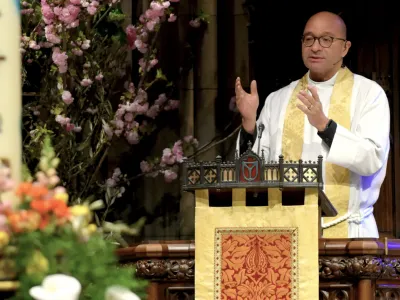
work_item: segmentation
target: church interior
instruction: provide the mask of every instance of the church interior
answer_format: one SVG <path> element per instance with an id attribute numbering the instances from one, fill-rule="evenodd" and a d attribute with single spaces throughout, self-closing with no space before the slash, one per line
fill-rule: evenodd
<path id="1" fill-rule="evenodd" d="M 400 20 L 394 1 L 370 1 L 298 2 L 254 0 L 0 0 L 0 88 L 5 92 L 0 101 L 0 170 L 0 299 L 189 300 L 249 300 L 262 299 L 379 300 L 400 299 L 400 89 Z M 343 62 L 352 72 L 377 82 L 386 93 L 390 111 L 390 149 L 385 178 L 373 211 L 380 238 L 348 237 L 347 229 L 340 237 L 323 237 L 322 217 L 339 216 L 323 187 L 324 157 L 315 157 L 315 161 L 265 161 L 263 155 L 255 153 L 252 142 L 244 154 L 237 151 L 243 120 L 236 101 L 235 80 L 240 77 L 244 90 L 250 93 L 251 80 L 256 80 L 259 98 L 258 117 L 269 94 L 302 77 L 307 71 L 301 56 L 303 27 L 311 16 L 323 10 L 341 16 L 347 26 L 347 40 L 353 44 Z"/>

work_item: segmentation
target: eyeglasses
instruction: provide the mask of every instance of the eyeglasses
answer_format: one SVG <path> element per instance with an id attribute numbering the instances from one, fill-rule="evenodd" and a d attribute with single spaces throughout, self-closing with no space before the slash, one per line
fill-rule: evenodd
<path id="1" fill-rule="evenodd" d="M 348 41 L 345 39 L 332 37 L 330 36 L 326 36 L 316 37 L 309 35 L 305 36 L 302 36 L 302 43 L 307 47 L 312 47 L 315 42 L 315 40 L 318 40 L 319 43 L 322 47 L 327 48 L 331 47 L 332 43 L 336 40 L 341 40 L 345 42 Z"/>

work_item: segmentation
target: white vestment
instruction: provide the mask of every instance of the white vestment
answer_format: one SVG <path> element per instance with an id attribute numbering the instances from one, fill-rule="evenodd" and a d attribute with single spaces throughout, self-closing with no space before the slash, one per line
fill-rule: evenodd
<path id="1" fill-rule="evenodd" d="M 302 159 L 316 161 L 319 155 L 323 156 L 323 160 L 349 169 L 351 175 L 349 207 L 348 214 L 336 218 L 345 218 L 349 225 L 348 238 L 365 237 L 379 238 L 378 232 L 373 212 L 373 207 L 379 196 L 380 188 L 386 174 L 386 168 L 390 145 L 390 114 L 388 102 L 385 92 L 377 83 L 362 76 L 354 74 L 354 83 L 351 102 L 351 131 L 347 130 L 338 123 L 336 132 L 330 149 L 317 134 L 317 129 L 312 126 L 305 115 L 304 126 L 304 139 Z M 260 148 L 264 150 L 264 155 L 267 162 L 273 160 L 277 161 L 282 152 L 282 137 L 286 107 L 294 89 L 299 81 L 295 81 L 268 96 L 257 122 L 257 128 L 260 123 L 264 123 L 265 129 L 262 134 Z M 330 99 L 337 74 L 326 82 L 315 82 L 308 78 L 308 83 L 317 87 L 319 98 L 322 103 L 324 114 L 328 116 Z M 258 137 L 252 150 L 257 153 L 258 147 Z M 239 149 L 239 138 L 236 148 Z"/>

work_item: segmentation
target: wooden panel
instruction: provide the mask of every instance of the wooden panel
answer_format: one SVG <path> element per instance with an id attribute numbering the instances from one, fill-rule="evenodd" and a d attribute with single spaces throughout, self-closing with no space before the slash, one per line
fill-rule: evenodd
<path id="1" fill-rule="evenodd" d="M 393 42 L 392 49 L 393 57 L 392 61 L 393 77 L 393 103 L 392 107 L 393 137 L 393 146 L 392 150 L 394 159 L 393 162 L 394 163 L 393 168 L 394 182 L 400 182 L 400 126 L 399 119 L 400 121 L 399 86 L 399 38 L 400 34 L 399 25 L 396 25 L 393 31 Z M 396 200 L 400 199 L 400 188 L 398 184 L 393 185 L 394 192 L 393 203 L 394 201 L 395 212 L 394 216 L 390 216 L 394 218 L 395 226 L 395 236 L 398 237 L 400 236 L 400 222 L 396 222 L 396 220 L 400 220 L 400 206 L 396 205 Z"/>
<path id="2" fill-rule="evenodd" d="M 383 40 L 377 41 L 375 43 L 360 41 L 360 45 L 357 50 L 358 56 L 358 67 L 355 72 L 369 77 L 383 87 L 387 95 L 392 114 L 391 121 L 391 135 L 393 136 L 398 126 L 397 118 L 398 114 L 393 113 L 394 101 L 393 85 L 392 81 L 393 77 L 392 60 L 392 38 L 389 34 L 389 37 Z M 374 208 L 374 214 L 381 237 L 395 237 L 395 224 L 393 216 L 395 215 L 395 206 L 393 194 L 393 168 L 394 164 L 393 151 L 392 145 L 387 165 L 386 177 L 383 183 L 378 200 Z"/>
<path id="3" fill-rule="evenodd" d="M 194 294 L 194 286 L 187 286 L 183 287 L 171 287 L 167 288 L 166 293 L 166 299 L 169 300 L 193 300 L 195 299 Z"/>
<path id="4" fill-rule="evenodd" d="M 156 281 L 152 281 L 149 285 L 148 290 L 148 299 L 151 300 L 194 300 L 194 285 L 192 281 L 186 282 L 166 281 L 160 282 Z"/>
<path id="5" fill-rule="evenodd" d="M 381 283 L 377 284 L 376 289 L 375 300 L 400 300 L 400 285 L 393 282 L 387 282 L 385 283 Z"/>
<path id="6" fill-rule="evenodd" d="M 374 216 L 375 216 L 379 232 L 381 237 L 394 237 L 394 221 L 393 217 L 394 210 L 393 187 L 393 178 L 392 174 L 393 164 L 393 155 L 391 150 L 391 152 L 388 160 L 387 173 L 386 177 L 382 185 L 379 198 L 377 202 L 374 207 Z"/>
<path id="7" fill-rule="evenodd" d="M 355 289 L 352 283 L 335 283 L 327 282 L 325 283 L 321 282 L 320 285 L 320 289 L 319 300 L 355 300 Z"/>

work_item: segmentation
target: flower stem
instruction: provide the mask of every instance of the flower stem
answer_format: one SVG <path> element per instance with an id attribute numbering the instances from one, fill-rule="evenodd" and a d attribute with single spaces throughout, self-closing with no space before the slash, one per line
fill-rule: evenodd
<path id="1" fill-rule="evenodd" d="M 103 154 L 97 166 L 90 179 L 86 184 L 79 196 L 79 198 L 81 198 L 87 190 L 88 188 L 92 183 L 100 169 L 104 161 L 108 154 L 109 148 L 110 150 L 110 145 L 108 145 Z M 104 143 L 103 146 L 104 148 Z"/>
<path id="2" fill-rule="evenodd" d="M 105 12 L 99 19 L 95 24 L 93 27 L 94 28 L 98 27 L 97 26 L 105 17 L 113 7 L 114 6 L 109 6 L 107 10 Z"/>

